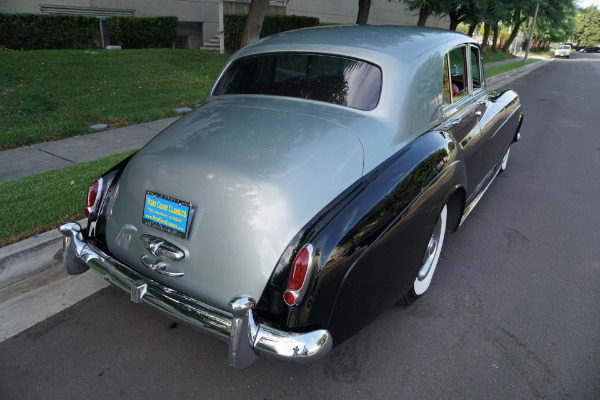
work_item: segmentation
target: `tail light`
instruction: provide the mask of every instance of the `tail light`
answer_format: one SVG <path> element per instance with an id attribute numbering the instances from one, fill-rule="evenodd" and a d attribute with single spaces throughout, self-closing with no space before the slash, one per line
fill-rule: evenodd
<path id="1" fill-rule="evenodd" d="M 87 217 L 96 213 L 98 205 L 100 200 L 100 196 L 102 188 L 102 177 L 96 180 L 89 186 L 86 199 L 86 207 L 84 208 L 84 212 Z"/>
<path id="2" fill-rule="evenodd" d="M 287 289 L 284 293 L 283 297 L 286 304 L 290 306 L 298 305 L 302 299 L 306 291 L 312 265 L 313 253 L 313 248 L 311 244 L 306 244 L 299 252 L 293 262 L 288 279 L 287 285 Z"/>

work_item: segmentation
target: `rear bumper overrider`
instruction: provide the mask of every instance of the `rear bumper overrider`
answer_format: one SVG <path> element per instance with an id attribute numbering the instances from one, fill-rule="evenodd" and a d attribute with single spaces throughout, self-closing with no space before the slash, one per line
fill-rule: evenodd
<path id="1" fill-rule="evenodd" d="M 262 356 L 295 363 L 307 363 L 324 357 L 332 348 L 332 339 L 330 333 L 324 329 L 301 333 L 283 331 L 263 323 L 258 323 L 254 317 L 255 300 L 248 296 L 236 296 L 230 302 L 227 310 L 220 309 L 178 292 L 152 280 L 89 243 L 83 238 L 81 225 L 72 222 L 61 225 L 59 231 L 65 236 L 63 244 L 63 258 L 66 271 L 72 275 L 80 274 L 91 268 L 97 271 L 108 281 L 130 293 L 132 301 L 146 303 L 173 318 L 184 322 L 229 344 L 229 366 L 243 371 L 255 362 L 258 356 Z"/>

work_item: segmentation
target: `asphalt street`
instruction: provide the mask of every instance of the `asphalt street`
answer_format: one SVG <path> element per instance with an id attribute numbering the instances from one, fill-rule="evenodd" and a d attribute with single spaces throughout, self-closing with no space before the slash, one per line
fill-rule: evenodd
<path id="1" fill-rule="evenodd" d="M 0 344 L 0 399 L 214 398 L 259 399 L 285 398 L 306 399 L 370 398 L 433 399 L 600 399 L 600 207 L 600 132 L 598 121 L 600 113 L 600 54 L 573 54 L 570 59 L 552 61 L 509 84 L 520 94 L 525 116 L 521 141 L 513 145 L 507 170 L 499 176 L 459 231 L 447 236 L 433 283 L 426 295 L 410 307 L 394 306 L 356 336 L 332 351 L 327 358 L 309 366 L 292 365 L 261 359 L 251 369 L 238 373 L 227 366 L 227 345 L 175 323 L 144 306 L 130 302 L 127 294 L 110 286 Z"/>

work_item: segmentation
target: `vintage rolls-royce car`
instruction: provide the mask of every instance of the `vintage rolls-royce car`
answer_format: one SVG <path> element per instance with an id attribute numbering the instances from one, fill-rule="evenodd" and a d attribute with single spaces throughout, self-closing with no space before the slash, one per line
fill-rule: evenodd
<path id="1" fill-rule="evenodd" d="M 147 304 L 229 343 L 229 365 L 240 370 L 248 367 L 260 356 L 301 363 L 319 359 L 397 302 L 408 304 L 427 291 L 437 265 L 446 231 L 456 231 L 498 173 L 505 169 L 512 142 L 518 140 L 522 117 L 518 95 L 510 90 L 499 93 L 487 91 L 480 50 L 474 39 L 451 31 L 407 26 L 334 26 L 285 32 L 260 40 L 234 54 L 221 71 L 205 104 L 168 127 L 132 156 L 96 180 L 87 191 L 87 228 L 71 222 L 59 227 L 65 238 L 64 261 L 68 274 L 79 274 L 91 268 L 130 294 L 133 301 Z"/>

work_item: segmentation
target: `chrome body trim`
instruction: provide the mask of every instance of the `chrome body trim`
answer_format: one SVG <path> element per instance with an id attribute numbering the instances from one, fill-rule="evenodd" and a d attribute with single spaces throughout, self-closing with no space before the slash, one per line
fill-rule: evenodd
<path id="1" fill-rule="evenodd" d="M 184 272 L 174 271 L 168 271 L 167 269 L 168 265 L 164 261 L 160 259 L 154 259 L 146 254 L 141 257 L 141 263 L 146 267 L 163 275 L 174 277 L 180 277 L 184 275 Z"/>
<path id="2" fill-rule="evenodd" d="M 182 260 L 185 256 L 185 252 L 179 248 L 175 245 L 161 238 L 146 234 L 144 234 L 139 237 L 139 241 L 147 248 L 150 253 L 159 258 L 163 257 L 175 261 Z"/>
<path id="3" fill-rule="evenodd" d="M 66 271 L 70 274 L 80 274 L 90 268 L 94 269 L 108 281 L 130 293 L 134 302 L 143 302 L 166 314 L 170 317 L 186 323 L 203 332 L 229 343 L 229 365 L 236 369 L 247 369 L 260 355 L 278 360 L 304 364 L 322 358 L 331 350 L 333 343 L 330 333 L 324 329 L 318 329 L 308 332 L 287 332 L 256 321 L 254 315 L 255 300 L 247 296 L 236 296 L 230 302 L 227 311 L 220 309 L 178 292 L 152 280 L 84 240 L 79 223 L 70 222 L 60 226 L 59 231 L 65 236 L 63 258 Z"/>
<path id="4" fill-rule="evenodd" d="M 470 214 L 481 199 L 485 193 L 491 185 L 497 176 L 500 171 L 500 167 L 498 164 L 493 171 L 493 176 L 486 185 L 473 199 L 465 208 L 462 215 L 459 225 L 459 228 Z M 501 160 L 500 164 L 503 162 Z"/>

